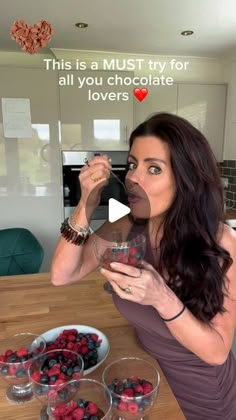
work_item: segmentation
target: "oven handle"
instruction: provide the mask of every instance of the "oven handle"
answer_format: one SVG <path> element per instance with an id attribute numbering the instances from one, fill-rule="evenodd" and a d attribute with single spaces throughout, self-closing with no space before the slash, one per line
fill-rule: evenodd
<path id="1" fill-rule="evenodd" d="M 119 171 L 127 169 L 124 167 L 115 167 L 114 169 L 113 167 L 113 172 L 115 170 Z M 80 172 L 82 168 L 72 168 L 69 170 L 76 172 Z"/>

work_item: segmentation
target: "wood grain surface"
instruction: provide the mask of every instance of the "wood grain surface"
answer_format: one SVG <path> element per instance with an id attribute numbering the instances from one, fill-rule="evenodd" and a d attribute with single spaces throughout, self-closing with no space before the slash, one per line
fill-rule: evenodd
<path id="1" fill-rule="evenodd" d="M 111 297 L 103 289 L 104 279 L 99 272 L 95 271 L 77 284 L 60 287 L 51 286 L 49 273 L 19 276 L 0 277 L 1 294 L 0 299 L 0 317 L 1 339 L 20 332 L 30 332 L 39 334 L 57 326 L 79 324 L 92 326 L 103 331 L 109 339 L 111 348 L 109 356 L 101 366 L 88 377 L 101 381 L 103 368 L 110 362 L 121 357 L 134 356 L 144 358 L 157 366 L 161 377 L 160 390 L 157 400 L 149 415 L 149 420 L 184 420 L 185 418 L 160 368 L 154 359 L 143 350 L 136 337 L 133 329 L 114 307 Z M 0 380 L 0 420 L 35 420 L 39 418 L 40 404 L 36 399 L 22 405 L 15 405 L 8 402 L 5 397 L 6 382 Z"/>

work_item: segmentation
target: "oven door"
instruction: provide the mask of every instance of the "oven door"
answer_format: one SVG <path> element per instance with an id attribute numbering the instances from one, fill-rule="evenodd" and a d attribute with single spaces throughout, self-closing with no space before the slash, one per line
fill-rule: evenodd
<path id="1" fill-rule="evenodd" d="M 77 205 L 81 198 L 81 190 L 79 176 L 82 166 L 72 165 L 74 166 L 63 166 L 63 180 L 64 202 L 65 217 L 69 216 Z M 92 220 L 108 220 L 108 209 L 109 199 L 112 198 L 124 204 L 125 205 L 129 205 L 124 187 L 120 183 L 111 173 L 108 185 L 105 186 L 102 192 L 99 206 L 95 210 L 92 216 Z M 124 183 L 125 181 L 126 167 L 122 165 L 112 165 L 112 170 L 119 179 Z"/>

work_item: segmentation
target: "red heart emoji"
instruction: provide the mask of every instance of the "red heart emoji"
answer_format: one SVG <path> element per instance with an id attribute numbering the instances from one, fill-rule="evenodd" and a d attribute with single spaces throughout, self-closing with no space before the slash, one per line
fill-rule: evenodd
<path id="1" fill-rule="evenodd" d="M 146 88 L 141 88 L 143 89 L 137 88 L 136 87 L 133 91 L 134 95 L 140 102 L 144 100 L 148 93 L 148 89 Z"/>
<path id="2" fill-rule="evenodd" d="M 30 54 L 35 54 L 39 50 L 44 47 L 50 42 L 53 31 L 52 25 L 46 21 L 42 20 L 38 22 L 32 26 L 28 25 L 24 20 L 19 20 L 14 22 L 10 29 L 10 34 L 12 39 L 16 41 L 16 42 L 22 49 L 24 51 Z"/>

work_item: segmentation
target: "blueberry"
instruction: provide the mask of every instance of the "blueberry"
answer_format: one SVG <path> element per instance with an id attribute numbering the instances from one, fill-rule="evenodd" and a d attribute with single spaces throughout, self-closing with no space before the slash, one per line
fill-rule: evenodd
<path id="1" fill-rule="evenodd" d="M 76 365 L 73 369 L 73 372 L 80 372 L 81 370 L 80 366 Z"/>
<path id="2" fill-rule="evenodd" d="M 48 362 L 49 368 L 51 368 L 57 363 L 56 359 L 53 359 L 49 360 L 49 364 Z"/>
<path id="3" fill-rule="evenodd" d="M 41 395 L 42 393 L 42 387 L 38 386 L 40 387 L 36 387 L 35 391 L 37 395 Z"/>
<path id="4" fill-rule="evenodd" d="M 72 376 L 73 372 L 73 367 L 72 369 L 71 367 L 67 369 L 66 375 L 70 377 Z"/>
<path id="5" fill-rule="evenodd" d="M 85 403 L 85 400 L 81 399 L 79 399 L 78 398 L 77 403 L 80 408 L 83 408 Z"/>
<path id="6" fill-rule="evenodd" d="M 28 356 L 22 356 L 20 359 L 21 362 L 24 362 L 28 360 Z"/>
<path id="7" fill-rule="evenodd" d="M 8 374 L 8 367 L 7 366 L 3 366 L 1 370 L 1 374 L 6 375 Z"/>
<path id="8" fill-rule="evenodd" d="M 42 375 L 40 379 L 40 382 L 43 384 L 48 384 L 49 380 L 49 379 L 48 375 Z"/>
<path id="9" fill-rule="evenodd" d="M 65 388 L 63 391 L 62 389 L 59 393 L 59 395 L 60 399 L 64 401 L 65 400 L 67 400 L 68 396 L 68 392 Z"/>
<path id="10" fill-rule="evenodd" d="M 66 374 L 67 368 L 67 366 L 63 365 L 62 365 L 60 369 L 62 373 Z"/>
<path id="11" fill-rule="evenodd" d="M 118 380 L 116 377 L 114 380 L 113 378 L 112 385 L 116 385 L 115 386 L 118 384 Z"/>
<path id="12" fill-rule="evenodd" d="M 90 418 L 90 420 L 98 420 L 98 417 L 94 415 L 93 414 Z"/>
<path id="13" fill-rule="evenodd" d="M 11 354 L 13 355 L 8 356 L 7 360 L 9 363 L 13 363 L 17 361 L 17 355 L 15 354 Z"/>
<path id="14" fill-rule="evenodd" d="M 26 372 L 25 369 L 19 369 L 16 373 L 16 377 L 21 378 L 25 376 L 26 376 Z"/>
<path id="15" fill-rule="evenodd" d="M 57 376 L 56 375 L 52 375 L 51 377 L 50 375 L 50 382 L 55 382 L 57 380 Z"/>

